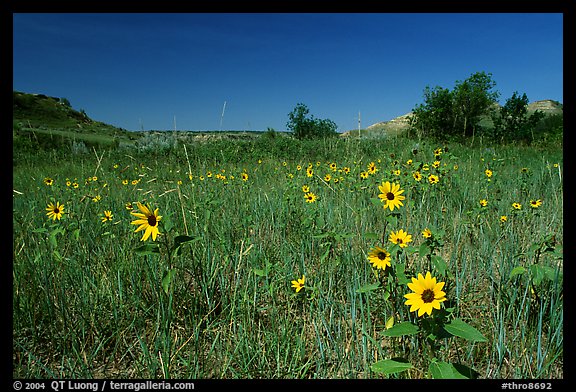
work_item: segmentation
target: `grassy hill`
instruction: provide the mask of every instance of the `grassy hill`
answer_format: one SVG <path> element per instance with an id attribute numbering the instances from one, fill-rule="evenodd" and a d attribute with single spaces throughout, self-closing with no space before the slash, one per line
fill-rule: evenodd
<path id="1" fill-rule="evenodd" d="M 97 145 L 112 146 L 117 145 L 121 142 L 131 143 L 138 138 L 130 132 L 89 118 L 83 110 L 74 110 L 67 99 L 47 96 L 42 94 L 35 94 L 13 91 L 13 140 L 15 146 L 34 148 L 55 147 L 65 143 L 74 143 L 88 147 Z"/>

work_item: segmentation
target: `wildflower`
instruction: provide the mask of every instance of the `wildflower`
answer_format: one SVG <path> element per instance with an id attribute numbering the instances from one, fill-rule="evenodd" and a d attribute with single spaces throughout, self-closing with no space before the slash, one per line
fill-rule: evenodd
<path id="1" fill-rule="evenodd" d="M 433 162 L 432 165 L 433 168 L 438 168 L 440 165 L 440 161 L 437 161 L 437 160 Z"/>
<path id="2" fill-rule="evenodd" d="M 60 220 L 62 218 L 64 211 L 64 205 L 60 204 L 57 200 L 56 204 L 52 203 L 49 203 L 47 208 L 46 209 L 47 213 L 46 213 L 49 219 L 53 219 L 55 221 L 56 219 Z"/>
<path id="3" fill-rule="evenodd" d="M 241 177 L 243 181 L 247 181 L 249 177 L 247 173 L 245 172 L 244 171 L 241 175 Z"/>
<path id="4" fill-rule="evenodd" d="M 433 174 L 428 177 L 429 184 L 437 184 L 439 181 L 439 177 L 436 175 Z"/>
<path id="5" fill-rule="evenodd" d="M 418 171 L 417 171 L 412 174 L 413 178 L 417 181 L 421 181 L 422 177 L 421 173 Z"/>
<path id="6" fill-rule="evenodd" d="M 303 185 L 301 189 L 302 189 L 302 192 L 307 193 L 309 192 L 309 186 L 307 185 Z"/>
<path id="7" fill-rule="evenodd" d="M 374 174 L 379 170 L 374 162 L 370 162 L 367 167 L 367 170 L 368 174 Z"/>
<path id="8" fill-rule="evenodd" d="M 306 170 L 306 174 L 308 177 L 312 177 L 314 172 L 313 168 L 309 166 Z"/>
<path id="9" fill-rule="evenodd" d="M 410 235 L 402 229 L 401 229 L 396 232 L 391 232 L 389 239 L 392 243 L 397 244 L 402 248 L 406 248 L 408 245 L 408 243 L 412 241 L 412 236 Z"/>
<path id="10" fill-rule="evenodd" d="M 380 247 L 376 246 L 371 249 L 368 255 L 368 259 L 374 268 L 385 270 L 385 268 L 391 266 L 391 261 L 390 253 Z"/>
<path id="11" fill-rule="evenodd" d="M 106 223 L 107 222 L 112 221 L 113 215 L 111 211 L 110 210 L 106 210 L 103 212 L 103 216 L 101 218 L 102 223 Z"/>
<path id="12" fill-rule="evenodd" d="M 481 199 L 479 202 L 481 207 L 486 207 L 488 205 L 488 201 L 485 199 Z"/>
<path id="13" fill-rule="evenodd" d="M 367 179 L 369 175 L 370 174 L 366 171 L 362 171 L 360 174 L 360 178 L 363 179 Z"/>
<path id="14" fill-rule="evenodd" d="M 131 222 L 130 224 L 139 225 L 135 231 L 136 232 L 143 230 L 145 230 L 143 237 L 142 236 L 141 241 L 146 241 L 152 234 L 152 240 L 155 241 L 159 233 L 158 224 L 162 217 L 158 214 L 159 210 L 158 208 L 152 212 L 152 209 L 138 202 L 137 203 L 138 208 L 141 212 L 140 213 L 136 212 L 132 212 L 130 213 L 140 219 Z"/>
<path id="15" fill-rule="evenodd" d="M 503 216 L 500 216 L 500 222 L 502 223 L 506 223 L 508 219 L 509 218 L 505 215 L 501 215 Z"/>
<path id="16" fill-rule="evenodd" d="M 309 192 L 305 194 L 304 197 L 306 200 L 306 202 L 311 203 L 315 202 L 317 199 L 317 195 L 311 192 Z"/>
<path id="17" fill-rule="evenodd" d="M 434 150 L 434 152 L 435 158 L 439 158 L 443 152 L 442 148 L 438 148 Z"/>
<path id="18" fill-rule="evenodd" d="M 324 179 L 326 182 L 330 182 L 332 177 L 330 174 L 326 174 L 324 177 Z"/>
<path id="19" fill-rule="evenodd" d="M 329 165 L 331 170 L 334 171 L 336 171 L 337 167 L 337 164 L 333 162 L 334 163 L 332 163 Z"/>
<path id="20" fill-rule="evenodd" d="M 541 198 L 537 200 L 530 200 L 530 206 L 533 208 L 537 208 L 541 206 L 542 204 Z"/>
<path id="21" fill-rule="evenodd" d="M 486 169 L 485 171 L 485 175 L 489 178 L 491 178 L 493 174 L 493 173 L 490 169 Z"/>
<path id="22" fill-rule="evenodd" d="M 391 183 L 387 181 L 378 187 L 381 193 L 377 196 L 384 202 L 384 209 L 389 208 L 391 212 L 395 207 L 398 208 L 404 204 L 400 201 L 405 199 L 405 196 L 401 195 L 405 190 L 400 189 L 400 185 L 396 183 Z"/>
<path id="23" fill-rule="evenodd" d="M 305 282 L 305 275 L 302 275 L 302 278 L 295 280 L 293 280 L 291 281 L 292 285 L 296 292 L 297 293 L 304 288 Z"/>
<path id="24" fill-rule="evenodd" d="M 43 181 L 45 185 L 50 186 L 52 186 L 54 184 L 54 180 L 52 178 L 48 177 L 45 177 Z"/>
<path id="25" fill-rule="evenodd" d="M 425 238 L 430 238 L 432 237 L 432 233 L 430 229 L 429 228 L 425 228 L 422 232 L 422 236 Z"/>
<path id="26" fill-rule="evenodd" d="M 445 292 L 442 291 L 445 282 L 436 282 L 436 278 L 431 277 L 430 272 L 427 272 L 425 277 L 418 273 L 418 278 L 412 277 L 412 282 L 406 285 L 414 292 L 404 295 L 406 299 L 405 305 L 410 305 L 410 311 L 418 311 L 418 317 L 423 316 L 425 312 L 426 314 L 431 315 L 433 308 L 440 309 L 440 302 L 446 301 Z"/>
<path id="27" fill-rule="evenodd" d="M 513 209 L 517 210 L 521 210 L 522 206 L 520 203 L 516 202 L 512 203 L 512 205 Z"/>
<path id="28" fill-rule="evenodd" d="M 342 169 L 345 174 L 349 174 L 351 170 L 349 167 L 343 167 L 343 169 Z"/>

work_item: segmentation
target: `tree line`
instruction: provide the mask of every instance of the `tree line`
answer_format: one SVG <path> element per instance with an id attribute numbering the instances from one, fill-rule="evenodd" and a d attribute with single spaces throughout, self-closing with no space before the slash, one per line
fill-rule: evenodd
<path id="1" fill-rule="evenodd" d="M 426 86 L 423 92 L 423 101 L 412 110 L 413 114 L 409 132 L 420 138 L 424 137 L 443 141 L 452 140 L 470 140 L 474 143 L 474 137 L 479 137 L 501 143 L 519 142 L 528 143 L 549 138 L 561 139 L 563 131 L 563 115 L 546 116 L 542 111 L 537 110 L 531 113 L 528 110 L 529 99 L 525 93 L 514 92 L 511 97 L 507 98 L 503 106 L 499 105 L 498 100 L 501 94 L 495 89 L 496 83 L 489 72 L 476 72 L 464 81 L 456 81 L 454 88 L 450 89 L 439 86 L 434 87 Z M 337 125 L 329 119 L 318 119 L 310 115 L 308 107 L 301 102 L 288 115 L 287 129 L 298 139 L 309 139 L 329 137 L 337 135 Z"/>

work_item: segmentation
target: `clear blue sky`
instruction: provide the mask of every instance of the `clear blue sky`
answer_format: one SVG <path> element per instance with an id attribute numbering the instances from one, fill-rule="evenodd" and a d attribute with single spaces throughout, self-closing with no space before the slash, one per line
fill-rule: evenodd
<path id="1" fill-rule="evenodd" d="M 425 86 L 453 88 L 456 81 L 463 81 L 475 72 L 491 73 L 502 103 L 516 91 L 527 94 L 530 101 L 551 99 L 563 102 L 563 13 L 293 13 L 237 13 L 222 14 L 110 13 L 102 14 L 14 13 L 13 18 L 13 90 L 67 98 L 76 110 L 83 109 L 93 119 L 131 130 L 169 130 L 175 127 L 180 130 L 230 130 L 285 130 L 289 112 L 299 103 L 305 103 L 314 117 L 335 121 L 340 132 L 358 128 L 358 113 L 363 127 L 405 114 L 422 101 Z"/>

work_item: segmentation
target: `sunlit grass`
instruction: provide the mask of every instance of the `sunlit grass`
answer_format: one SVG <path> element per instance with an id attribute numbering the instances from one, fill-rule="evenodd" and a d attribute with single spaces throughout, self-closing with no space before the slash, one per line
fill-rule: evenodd
<path id="1" fill-rule="evenodd" d="M 459 363 L 475 371 L 480 378 L 563 378 L 563 334 L 562 248 L 563 234 L 562 152 L 512 147 L 488 149 L 420 144 L 401 139 L 385 140 L 306 142 L 283 152 L 277 144 L 268 149 L 248 144 L 207 146 L 201 156 L 196 145 L 162 156 L 106 151 L 66 158 L 53 154 L 54 159 L 27 157 L 28 166 L 14 168 L 13 227 L 13 261 L 14 377 L 119 378 L 424 378 L 436 377 L 447 363 Z M 411 278 L 429 271 L 444 284 L 446 300 L 441 303 L 442 318 L 462 320 L 488 339 L 482 342 L 448 335 L 438 337 L 431 346 L 425 336 L 410 332 L 389 336 L 399 324 L 419 326 L 421 332 L 439 309 L 420 317 L 405 304 Z M 135 234 L 134 213 L 140 213 L 137 202 L 158 208 L 163 218 L 149 222 L 146 212 L 138 222 L 143 231 Z M 390 252 L 390 266 L 374 269 L 375 246 Z M 379 367 L 391 358 L 402 358 L 411 366 L 395 373 Z M 49 204 L 65 206 L 59 220 L 46 214 Z M 400 188 L 405 198 L 386 209 L 381 195 L 397 198 Z M 141 242 L 143 233 L 148 226 L 158 229 L 158 236 Z M 432 351 L 439 365 L 430 365 Z M 382 190 L 385 183 L 401 186 Z"/>

